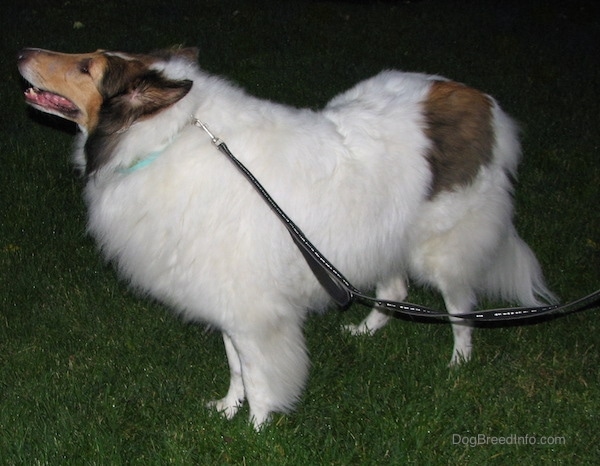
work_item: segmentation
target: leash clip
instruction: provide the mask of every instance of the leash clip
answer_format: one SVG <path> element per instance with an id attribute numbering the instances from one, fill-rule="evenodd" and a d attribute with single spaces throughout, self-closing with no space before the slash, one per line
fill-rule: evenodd
<path id="1" fill-rule="evenodd" d="M 201 121 L 197 118 L 193 116 L 192 115 L 191 120 L 192 124 L 204 130 L 211 139 L 211 141 L 215 146 L 219 146 L 224 143 L 223 142 L 220 138 L 216 137 L 208 128 L 206 124 Z"/>

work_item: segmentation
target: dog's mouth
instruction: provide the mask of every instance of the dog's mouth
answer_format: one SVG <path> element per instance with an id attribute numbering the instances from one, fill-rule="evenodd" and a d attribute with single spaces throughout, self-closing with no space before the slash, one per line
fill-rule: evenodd
<path id="1" fill-rule="evenodd" d="M 28 104 L 48 113 L 56 113 L 67 116 L 72 116 L 79 112 L 79 108 L 70 100 L 60 95 L 32 86 L 26 89 L 24 93 L 25 99 Z"/>

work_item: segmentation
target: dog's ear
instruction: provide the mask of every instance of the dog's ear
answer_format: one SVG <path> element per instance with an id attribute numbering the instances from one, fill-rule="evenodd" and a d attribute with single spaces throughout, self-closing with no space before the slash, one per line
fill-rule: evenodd
<path id="1" fill-rule="evenodd" d="M 117 98 L 137 115 L 135 119 L 145 116 L 153 114 L 176 103 L 188 93 L 192 86 L 192 80 L 175 80 L 167 79 L 157 72 L 151 71 L 133 80 L 129 89 L 122 95 Z"/>
<path id="2" fill-rule="evenodd" d="M 127 128 L 137 120 L 154 114 L 174 104 L 187 95 L 193 84 L 191 80 L 173 80 L 165 78 L 160 72 L 151 70 L 132 79 L 121 92 L 105 100 L 100 112 L 99 129 L 107 135 Z"/>
<path id="3" fill-rule="evenodd" d="M 183 57 L 188 60 L 197 64 L 199 56 L 199 49 L 195 47 L 180 47 L 173 50 L 174 55 Z"/>
<path id="4" fill-rule="evenodd" d="M 158 58 L 164 60 L 169 60 L 173 58 L 182 58 L 190 62 L 194 63 L 198 62 L 199 53 L 199 49 L 195 47 L 174 46 L 170 48 L 156 50 L 152 52 L 149 56 Z"/>

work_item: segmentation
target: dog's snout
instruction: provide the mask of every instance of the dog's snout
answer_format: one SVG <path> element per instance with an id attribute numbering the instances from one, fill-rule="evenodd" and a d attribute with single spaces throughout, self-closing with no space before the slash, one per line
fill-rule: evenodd
<path id="1" fill-rule="evenodd" d="M 24 48 L 17 53 L 17 61 L 19 64 L 27 61 L 34 56 L 46 51 L 42 49 L 36 48 Z"/>

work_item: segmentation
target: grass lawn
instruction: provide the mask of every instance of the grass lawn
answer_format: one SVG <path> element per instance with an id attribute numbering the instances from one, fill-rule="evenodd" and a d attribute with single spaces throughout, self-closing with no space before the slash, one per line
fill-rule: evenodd
<path id="1" fill-rule="evenodd" d="M 306 333 L 313 363 L 305 395 L 294 413 L 275 416 L 274 422 L 258 435 L 247 423 L 248 408 L 229 422 L 203 408 L 206 401 L 223 395 L 228 385 L 228 371 L 220 336 L 174 318 L 163 306 L 134 296 L 101 259 L 86 232 L 80 182 L 73 175 L 69 159 L 73 128 L 26 110 L 14 56 L 21 47 L 32 46 L 72 52 L 101 48 L 143 51 L 178 44 L 199 46 L 202 68 L 228 77 L 258 96 L 315 109 L 349 86 L 387 67 L 438 73 L 492 93 L 523 127 L 524 158 L 515 195 L 518 230 L 539 256 L 551 288 L 566 302 L 600 288 L 600 156 L 600 9 L 593 0 L 529 2 L 503 1 L 283 1 L 183 0 L 159 1 L 24 0 L 2 7 L 1 20 L 0 141 L 0 465 L 117 464 L 361 465 L 366 464 L 592 464 L 600 459 L 600 329 L 598 309 L 528 326 L 477 329 L 473 361 L 456 371 L 446 368 L 453 343 L 449 326 L 396 320 L 373 338 L 352 338 L 339 330 L 342 324 L 359 321 L 368 310 L 357 306 L 344 313 L 335 311 L 308 319 Z M 438 294 L 417 288 L 411 290 L 410 300 L 437 308 L 443 305 Z"/>

